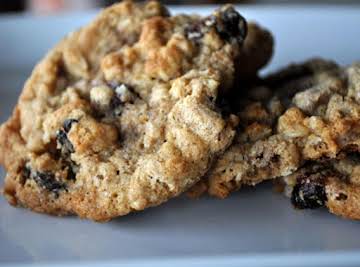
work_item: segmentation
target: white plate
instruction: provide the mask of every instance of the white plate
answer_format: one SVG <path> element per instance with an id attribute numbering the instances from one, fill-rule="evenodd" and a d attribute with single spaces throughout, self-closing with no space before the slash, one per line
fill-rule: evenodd
<path id="1" fill-rule="evenodd" d="M 195 201 L 184 198 L 172 200 L 162 206 L 120 218 L 105 224 L 100 224 L 71 217 L 59 218 L 33 213 L 27 210 L 10 207 L 1 196 L 0 201 L 0 265 L 60 265 L 66 262 L 75 266 L 81 265 L 110 266 L 122 263 L 126 266 L 148 265 L 153 266 L 328 266 L 360 266 L 360 223 L 334 217 L 323 210 L 311 211 L 295 211 L 283 196 L 272 192 L 270 184 L 264 184 L 254 188 L 247 188 L 225 200 L 206 198 Z M 271 29 L 276 37 L 276 52 L 270 70 L 296 60 L 301 60 L 313 56 L 324 56 L 346 64 L 360 58 L 360 7 L 313 6 L 309 8 L 293 6 L 242 6 L 238 8 L 248 18 L 257 20 Z M 93 16 L 94 12 L 86 14 L 77 14 L 38 18 L 6 16 L 0 19 L 0 121 L 5 120 L 9 115 L 25 79 L 29 75 L 32 65 L 65 33 L 83 24 Z M 194 7 L 184 10 L 188 12 L 207 12 L 211 9 Z M 1 180 L 5 174 L 1 171 Z"/>

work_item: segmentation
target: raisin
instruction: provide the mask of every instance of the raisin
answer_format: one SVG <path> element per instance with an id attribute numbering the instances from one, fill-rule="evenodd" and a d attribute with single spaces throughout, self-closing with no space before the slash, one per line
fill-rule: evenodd
<path id="1" fill-rule="evenodd" d="M 74 180 L 72 181 L 76 180 L 76 174 L 71 166 L 70 168 L 69 166 L 67 176 L 67 180 Z"/>
<path id="2" fill-rule="evenodd" d="M 44 188 L 49 191 L 54 193 L 57 198 L 59 195 L 59 191 L 64 190 L 68 189 L 67 188 L 65 184 L 60 182 L 55 179 L 55 175 L 53 173 L 47 172 L 40 172 L 38 171 L 34 173 L 31 176 L 38 185 Z"/>
<path id="3" fill-rule="evenodd" d="M 247 34 L 247 24 L 244 18 L 232 7 L 228 7 L 220 13 L 220 20 L 216 25 L 216 29 L 219 34 L 223 39 L 227 40 L 231 40 L 235 38 L 238 42 L 242 42 L 245 38 Z"/>
<path id="4" fill-rule="evenodd" d="M 294 206 L 299 209 L 315 209 L 324 206 L 327 199 L 324 183 L 323 181 L 319 179 L 315 181 L 308 178 L 300 179 L 293 189 L 291 197 L 291 201 Z"/>
<path id="5" fill-rule="evenodd" d="M 79 167 L 74 161 L 70 160 L 69 161 L 65 161 L 64 164 L 65 164 L 65 168 L 67 168 L 67 175 L 66 179 L 69 180 L 74 180 L 72 181 L 76 180 L 76 173 Z"/>
<path id="6" fill-rule="evenodd" d="M 21 173 L 21 178 L 20 178 L 21 180 L 20 181 L 22 185 L 24 185 L 26 181 L 26 180 L 30 178 L 31 172 L 30 168 L 25 165 L 22 170 Z"/>
<path id="7" fill-rule="evenodd" d="M 68 133 L 70 130 L 73 123 L 78 123 L 78 120 L 76 119 L 66 119 L 63 124 L 63 128 L 66 133 Z"/>
<path id="8" fill-rule="evenodd" d="M 75 152 L 74 148 L 72 144 L 68 138 L 67 135 L 71 128 L 74 123 L 78 123 L 78 120 L 76 119 L 66 119 L 63 123 L 63 129 L 58 130 L 56 134 L 56 138 L 57 142 L 61 147 L 61 152 L 62 154 L 67 156 L 68 155 L 71 153 Z"/>
<path id="9" fill-rule="evenodd" d="M 341 201 L 347 200 L 348 196 L 347 195 L 343 193 L 339 193 L 339 194 L 336 198 L 336 200 Z"/>
<path id="10" fill-rule="evenodd" d="M 59 130 L 57 133 L 56 138 L 61 147 L 62 153 L 66 155 L 70 154 L 71 153 L 75 152 L 74 148 L 72 144 L 68 138 L 66 132 L 63 130 Z"/>
<path id="11" fill-rule="evenodd" d="M 218 16 L 211 15 L 198 22 L 191 24 L 186 27 L 184 31 L 187 38 L 197 43 L 210 29 L 214 28 L 221 38 L 227 41 L 232 41 L 243 42 L 247 34 L 247 24 L 244 18 L 232 7 L 228 7 L 224 10 L 220 11 Z"/>
<path id="12" fill-rule="evenodd" d="M 274 154 L 270 159 L 271 162 L 275 163 L 279 163 L 281 158 L 280 155 L 276 154 Z"/>
<path id="13" fill-rule="evenodd" d="M 26 179 L 30 177 L 31 171 L 29 167 L 25 166 L 23 169 L 22 174 L 22 176 Z"/>
<path id="14" fill-rule="evenodd" d="M 358 151 L 350 151 L 352 152 L 348 152 L 347 155 L 348 158 L 355 163 L 360 163 L 360 152 Z"/>
<path id="15" fill-rule="evenodd" d="M 25 184 L 26 180 L 31 179 L 35 181 L 37 185 L 53 193 L 54 193 L 56 198 L 59 196 L 59 192 L 62 190 L 66 190 L 67 192 L 67 188 L 66 184 L 61 182 L 56 179 L 54 174 L 50 172 L 31 171 L 31 167 L 30 169 L 26 164 L 22 170 L 22 174 L 23 184 Z"/>

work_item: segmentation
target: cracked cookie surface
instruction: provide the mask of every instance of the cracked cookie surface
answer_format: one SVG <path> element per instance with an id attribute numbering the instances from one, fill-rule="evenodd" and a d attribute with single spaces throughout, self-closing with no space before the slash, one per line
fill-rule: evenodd
<path id="1" fill-rule="evenodd" d="M 207 174 L 208 180 L 195 186 L 189 194 L 196 195 L 206 190 L 212 195 L 222 198 L 227 197 L 229 193 L 238 189 L 243 185 L 254 185 L 264 180 L 279 177 L 284 177 L 294 205 L 299 208 L 313 208 L 327 206 L 331 212 L 346 217 L 360 219 L 360 206 L 357 202 L 360 196 L 357 182 L 359 175 L 358 169 L 360 145 L 360 64 L 354 64 L 343 69 L 332 62 L 314 58 L 302 64 L 295 64 L 265 78 L 260 85 L 250 89 L 245 97 L 240 97 L 241 101 L 236 103 L 240 122 L 234 142 L 226 152 L 218 160 Z"/>
<path id="2" fill-rule="evenodd" d="M 170 16 L 167 10 L 157 2 L 149 2 L 139 5 L 126 1 L 106 9 L 90 24 L 66 37 L 36 66 L 27 82 L 11 117 L 0 129 L 0 160 L 7 170 L 4 189 L 4 195 L 11 204 L 27 207 L 35 211 L 59 215 L 73 214 L 98 221 L 103 221 L 138 210 L 157 205 L 185 191 L 199 180 L 209 168 L 213 158 L 223 152 L 233 140 L 237 119 L 234 115 L 222 115 L 217 103 L 218 93 L 232 87 L 240 62 L 235 62 L 239 57 L 242 44 L 247 32 L 246 21 L 230 6 L 225 6 L 207 17 L 180 15 Z"/>

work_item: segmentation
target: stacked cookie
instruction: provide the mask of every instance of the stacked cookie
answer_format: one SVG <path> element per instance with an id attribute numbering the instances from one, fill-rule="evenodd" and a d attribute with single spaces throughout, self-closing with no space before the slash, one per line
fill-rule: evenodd
<path id="1" fill-rule="evenodd" d="M 290 192 L 292 201 L 298 208 L 312 208 L 327 205 L 332 212 L 354 218 L 360 218 L 360 213 L 356 211 L 358 144 L 359 130 L 357 124 L 359 114 L 358 67 L 340 68 L 334 63 L 318 59 L 292 66 L 264 79 L 257 78 L 257 71 L 268 62 L 272 55 L 273 41 L 271 34 L 254 23 L 249 23 L 230 5 L 223 6 L 207 17 L 183 15 L 171 16 L 165 7 L 154 0 L 138 6 L 128 0 L 105 9 L 92 23 L 77 31 L 68 35 L 37 65 L 27 82 L 11 117 L 0 127 L 0 161 L 7 170 L 3 192 L 10 204 L 26 207 L 35 211 L 58 215 L 75 214 L 83 218 L 102 221 L 160 204 L 187 191 L 193 197 L 205 192 L 222 198 L 244 185 L 254 185 L 266 179 L 283 177 L 285 191 Z"/>
<path id="2" fill-rule="evenodd" d="M 313 59 L 300 64 L 293 64 L 262 80 L 258 81 L 236 100 L 237 114 L 240 120 L 236 136 L 232 144 L 210 169 L 207 180 L 202 180 L 190 190 L 190 196 L 196 196 L 206 191 L 211 195 L 221 198 L 227 197 L 230 193 L 238 189 L 243 185 L 255 185 L 264 180 L 278 178 L 277 185 L 289 196 L 294 207 L 301 209 L 312 209 L 326 206 L 333 213 L 347 218 L 360 219 L 360 189 L 358 181 L 360 177 L 360 157 L 359 153 L 360 143 L 360 64 L 354 64 L 343 69 L 333 62 L 320 59 Z"/>

